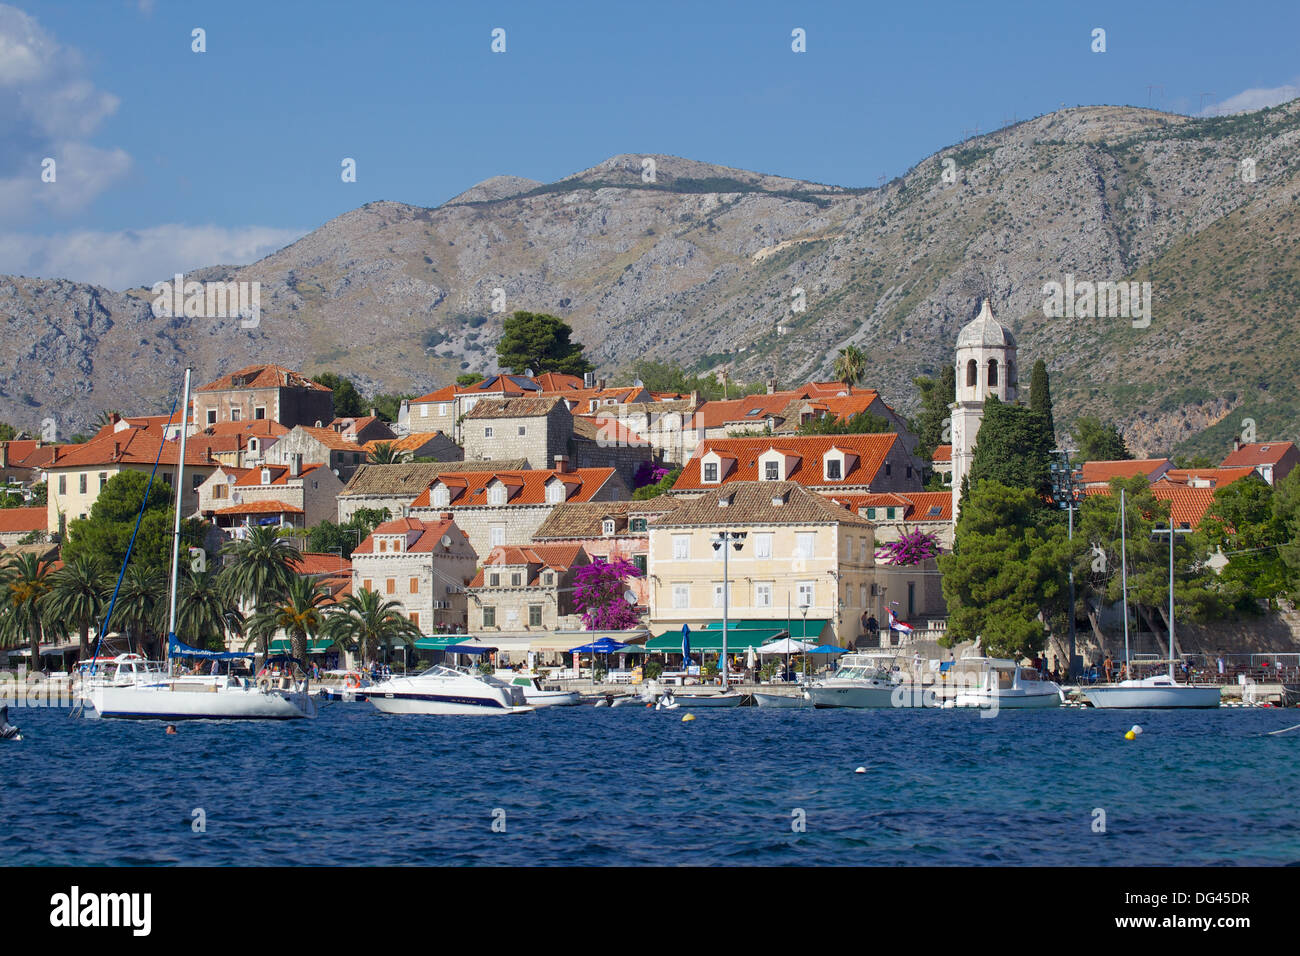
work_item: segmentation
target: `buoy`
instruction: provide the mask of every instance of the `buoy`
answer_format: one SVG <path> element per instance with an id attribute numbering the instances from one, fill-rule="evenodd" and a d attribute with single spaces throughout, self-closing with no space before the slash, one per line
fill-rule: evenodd
<path id="1" fill-rule="evenodd" d="M 687 714 L 682 717 L 682 722 L 693 721 L 696 717 L 692 714 Z"/>
<path id="2" fill-rule="evenodd" d="M 1131 729 L 1131 733 L 1135 735 L 1141 735 L 1143 732 L 1143 728 L 1139 725 L 1134 724 Z"/>
<path id="3" fill-rule="evenodd" d="M 1136 740 L 1137 735 L 1132 729 L 1124 735 L 1125 739 L 1131 741 Z"/>
<path id="4" fill-rule="evenodd" d="M 859 766 L 854 770 L 855 774 L 865 774 L 866 772 L 864 767 Z"/>

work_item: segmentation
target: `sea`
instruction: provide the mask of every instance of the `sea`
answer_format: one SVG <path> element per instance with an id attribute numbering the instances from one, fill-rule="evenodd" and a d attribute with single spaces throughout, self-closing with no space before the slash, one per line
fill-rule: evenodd
<path id="1" fill-rule="evenodd" d="M 1174 865 L 1255 866 L 1300 864 L 1300 731 L 1269 735 L 1300 722 L 1298 710 L 1225 708 L 1217 711 L 1004 710 L 993 718 L 952 710 L 695 710 L 689 722 L 681 710 L 569 707 L 501 717 L 384 716 L 365 703 L 324 704 L 317 719 L 286 722 L 188 722 L 167 736 L 161 723 L 70 718 L 67 710 L 9 707 L 25 739 L 0 742 L 0 824 L 8 865 L 465 865 L 488 866 L 727 865 Z"/>

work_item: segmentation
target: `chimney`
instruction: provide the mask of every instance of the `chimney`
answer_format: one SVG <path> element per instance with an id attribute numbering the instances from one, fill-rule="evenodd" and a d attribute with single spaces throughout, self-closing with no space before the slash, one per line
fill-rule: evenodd
<path id="1" fill-rule="evenodd" d="M 595 384 L 595 380 L 594 373 L 589 372 L 584 374 L 584 388 L 589 389 L 594 388 Z"/>
<path id="2" fill-rule="evenodd" d="M 58 445 L 54 445 L 52 448 L 52 453 L 51 462 L 57 462 L 59 457 L 59 453 L 60 449 Z"/>
<path id="3" fill-rule="evenodd" d="M 1240 438 L 1234 438 L 1233 443 L 1233 452 L 1239 451 L 1241 447 L 1241 443 Z"/>
<path id="4" fill-rule="evenodd" d="M 376 407 L 371 407 L 369 410 L 369 417 L 377 417 Z"/>
<path id="5" fill-rule="evenodd" d="M 121 453 L 121 449 L 120 442 L 115 440 L 113 443 L 113 454 L 114 458 L 119 457 Z"/>
<path id="6" fill-rule="evenodd" d="M 555 464 L 555 471 L 562 473 L 567 473 L 571 471 L 570 458 L 566 455 L 557 455 L 554 460 Z"/>
<path id="7" fill-rule="evenodd" d="M 776 389 L 776 380 L 773 378 L 769 378 L 766 383 L 766 393 L 770 395 L 774 393 Z"/>
<path id="8" fill-rule="evenodd" d="M 0 442 L 0 469 L 8 468 L 8 441 Z"/>
<path id="9" fill-rule="evenodd" d="M 301 475 L 302 465 L 302 453 L 295 453 L 290 455 L 289 470 L 289 477 L 293 478 L 297 478 Z"/>
<path id="10" fill-rule="evenodd" d="M 690 393 L 690 400 L 692 407 L 700 405 L 700 394 L 698 390 L 692 390 Z"/>
<path id="11" fill-rule="evenodd" d="M 447 521 L 451 521 L 454 517 L 451 512 L 441 512 L 439 515 L 440 520 Z"/>

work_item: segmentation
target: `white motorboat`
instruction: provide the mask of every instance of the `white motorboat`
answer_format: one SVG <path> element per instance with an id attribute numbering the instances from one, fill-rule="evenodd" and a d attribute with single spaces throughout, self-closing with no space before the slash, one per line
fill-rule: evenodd
<path id="1" fill-rule="evenodd" d="M 392 714 L 456 715 L 484 714 L 495 715 L 532 711 L 534 707 L 526 705 L 524 689 L 493 677 L 439 664 L 411 677 L 397 677 L 371 685 L 367 692 L 368 701 L 382 712 Z"/>
<path id="2" fill-rule="evenodd" d="M 1035 668 L 1022 666 L 1010 659 L 981 658 L 961 658 L 947 674 L 945 682 L 955 689 L 954 703 L 956 707 L 976 707 L 990 710 L 1059 707 L 1064 697 L 1060 686 L 1054 682 L 1043 679 Z"/>
<path id="3" fill-rule="evenodd" d="M 734 692 L 726 692 L 715 694 L 677 694 L 667 691 L 656 706 L 657 709 L 721 707 L 732 707 L 739 706 L 743 701 L 746 695 Z"/>
<path id="4" fill-rule="evenodd" d="M 925 694 L 914 694 L 881 667 L 877 656 L 850 654 L 842 658 L 834 674 L 813 684 L 808 691 L 812 705 L 817 708 L 878 708 L 922 706 L 925 700 Z M 934 706 L 933 692 L 930 688 L 930 706 Z"/>
<path id="5" fill-rule="evenodd" d="M 756 692 L 751 695 L 756 705 L 761 707 L 778 708 L 803 708 L 812 706 L 811 701 L 806 692 L 791 695 L 762 693 Z"/>
<path id="6" fill-rule="evenodd" d="M 546 689 L 543 684 L 543 677 L 534 673 L 522 673 L 499 669 L 494 676 L 508 684 L 521 688 L 524 695 L 525 703 L 534 707 L 563 706 L 572 706 L 580 703 L 579 692 L 556 689 Z"/>
<path id="7" fill-rule="evenodd" d="M 1221 702 L 1221 691 L 1217 685 L 1200 685 L 1180 684 L 1167 673 L 1148 677 L 1126 680 L 1115 683 L 1082 688 L 1083 695 L 1096 708 L 1119 709 L 1218 708 Z"/>

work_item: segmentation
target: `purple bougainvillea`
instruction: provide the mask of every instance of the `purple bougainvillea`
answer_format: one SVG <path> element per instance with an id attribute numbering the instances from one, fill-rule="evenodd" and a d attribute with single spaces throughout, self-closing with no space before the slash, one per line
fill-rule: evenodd
<path id="1" fill-rule="evenodd" d="M 625 579 L 639 577 L 641 573 L 633 563 L 620 559 L 610 562 L 597 558 L 592 563 L 579 567 L 573 574 L 575 607 L 581 612 L 584 628 L 588 630 L 628 630 L 640 624 L 636 607 L 624 600 Z"/>
<path id="2" fill-rule="evenodd" d="M 670 468 L 654 465 L 647 461 L 640 464 L 634 475 L 634 488 L 639 488 L 659 483 L 670 473 Z"/>
<path id="3" fill-rule="evenodd" d="M 919 530 L 904 533 L 898 540 L 883 545 L 875 553 L 876 559 L 886 564 L 898 566 L 909 566 L 916 565 L 942 554 L 942 548 L 936 534 Z"/>

